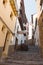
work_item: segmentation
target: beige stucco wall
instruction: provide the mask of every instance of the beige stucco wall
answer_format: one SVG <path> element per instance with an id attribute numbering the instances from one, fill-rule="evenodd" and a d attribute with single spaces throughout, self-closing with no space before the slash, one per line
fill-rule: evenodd
<path id="1" fill-rule="evenodd" d="M 7 30 L 7 28 L 4 23 L 3 23 L 1 19 L 0 20 L 0 48 L 2 48 L 3 46 L 4 50 L 2 53 L 2 55 L 6 55 L 5 54 L 7 55 L 8 54 L 9 46 L 10 45 L 13 43 L 12 40 L 13 35 L 12 35 L 11 31 L 10 33 L 8 28 Z M 5 47 L 4 49 L 4 45 L 5 43 Z M 3 30 L 1 29 L 3 28 Z M 3 26 L 4 26 L 5 27 L 3 27 Z M 7 35 L 7 33 L 8 33 L 8 34 Z"/>
<path id="2" fill-rule="evenodd" d="M 16 18 L 10 5 L 10 4 L 9 0 L 7 0 L 6 4 L 4 6 L 3 1 L 4 0 L 0 0 L 0 15 L 2 19 L 3 19 L 5 23 L 14 34 L 15 25 L 16 21 Z M 11 11 L 13 14 L 12 20 L 10 17 Z"/>
<path id="3" fill-rule="evenodd" d="M 4 24 L 3 24 L 1 20 L 0 21 L 0 47 L 3 47 L 5 42 L 5 41 L 7 30 L 6 26 L 3 32 L 2 29 L 2 28 Z"/>
<path id="4" fill-rule="evenodd" d="M 9 46 L 10 44 L 11 46 L 12 41 L 11 43 L 12 35 L 10 32 L 8 32 L 6 40 L 6 43 L 5 50 L 2 52 L 7 55 L 8 54 Z M 10 51 L 9 50 L 9 52 L 10 52 Z"/>
<path id="5" fill-rule="evenodd" d="M 12 33 L 15 33 L 15 25 L 16 25 L 17 17 L 15 16 L 11 6 L 9 0 L 5 0 L 6 1 L 6 4 L 3 4 L 3 0 L 0 0 L 0 47 L 4 47 L 4 44 L 5 44 L 4 52 L 5 54 L 8 54 L 8 50 L 9 50 L 9 45 L 13 45 L 13 42 L 12 42 L 13 41 L 12 38 L 13 38 L 13 36 Z M 12 12 L 12 18 L 10 16 Z M 10 33 L 7 35 L 8 32 Z M 4 30 L 1 29 L 4 28 Z M 3 52 L 2 55 L 3 55 Z M 5 26 L 3 27 L 3 26 Z M 11 32 L 13 32 L 11 33 Z M 7 36 L 7 37 L 6 36 Z M 15 40 L 15 39 L 14 40 Z"/>

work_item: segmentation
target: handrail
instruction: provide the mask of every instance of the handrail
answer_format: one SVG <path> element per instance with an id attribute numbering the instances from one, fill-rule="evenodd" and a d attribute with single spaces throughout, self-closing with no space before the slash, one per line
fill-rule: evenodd
<path id="1" fill-rule="evenodd" d="M 11 30 L 6 24 L 2 18 L 1 16 L 0 19 L 5 25 L 12 34 L 13 35 L 14 35 L 16 34 L 11 31 Z"/>

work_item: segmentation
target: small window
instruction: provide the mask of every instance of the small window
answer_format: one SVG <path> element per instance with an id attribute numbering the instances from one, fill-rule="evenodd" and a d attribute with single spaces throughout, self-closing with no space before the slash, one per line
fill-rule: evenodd
<path id="1" fill-rule="evenodd" d="M 5 5 L 7 1 L 8 0 L 3 0 L 3 4 Z"/>
<path id="2" fill-rule="evenodd" d="M 4 31 L 5 27 L 3 24 L 2 31 Z"/>
<path id="3" fill-rule="evenodd" d="M 10 17 L 12 20 L 13 17 L 13 13 L 11 12 Z"/>
<path id="4" fill-rule="evenodd" d="M 22 2 L 20 2 L 21 7 L 22 6 Z"/>
<path id="5" fill-rule="evenodd" d="M 20 14 L 22 14 L 22 10 L 20 8 Z"/>
<path id="6" fill-rule="evenodd" d="M 5 0 L 3 0 L 3 4 L 5 4 Z"/>

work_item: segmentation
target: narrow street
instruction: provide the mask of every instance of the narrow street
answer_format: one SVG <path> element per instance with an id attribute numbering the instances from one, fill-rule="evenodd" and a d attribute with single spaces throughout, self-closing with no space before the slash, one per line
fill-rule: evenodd
<path id="1" fill-rule="evenodd" d="M 7 58 L 3 58 L 3 60 L 4 61 L 0 62 L 0 65 L 8 65 L 6 64 L 11 65 L 43 65 L 43 59 L 41 57 L 40 50 L 41 49 L 36 46 L 29 46 L 28 51 L 16 51 L 13 53 L 9 54 Z"/>
<path id="2" fill-rule="evenodd" d="M 0 65 L 43 65 L 43 0 L 27 0 L 29 1 L 25 0 L 0 0 Z"/>

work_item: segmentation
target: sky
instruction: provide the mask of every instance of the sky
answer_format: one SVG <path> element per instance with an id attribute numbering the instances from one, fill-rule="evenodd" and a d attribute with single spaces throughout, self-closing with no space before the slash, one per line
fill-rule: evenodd
<path id="1" fill-rule="evenodd" d="M 31 21 L 31 15 L 36 13 L 36 4 L 35 0 L 24 0 L 25 8 L 26 15 L 29 22 Z"/>

